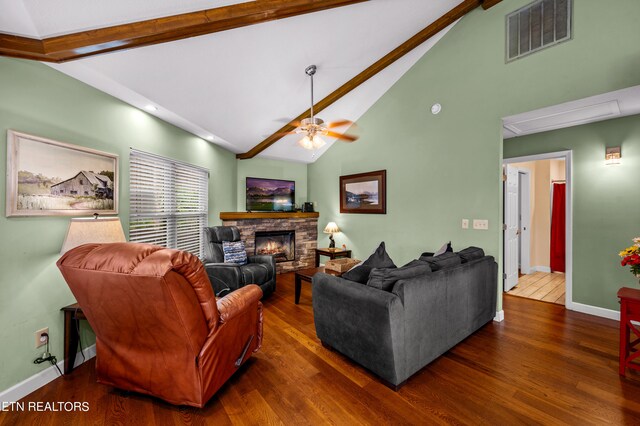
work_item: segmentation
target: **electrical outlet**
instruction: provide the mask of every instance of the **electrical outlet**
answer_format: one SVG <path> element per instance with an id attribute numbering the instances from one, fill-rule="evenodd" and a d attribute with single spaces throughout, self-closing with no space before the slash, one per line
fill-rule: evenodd
<path id="1" fill-rule="evenodd" d="M 49 333 L 49 331 L 48 327 L 42 329 L 35 332 L 35 348 L 38 348 L 42 346 L 46 345 Z M 46 334 L 48 336 L 43 336 Z"/>
<path id="2" fill-rule="evenodd" d="M 473 229 L 480 230 L 488 230 L 489 228 L 489 222 L 488 220 L 484 220 L 474 219 L 473 222 Z"/>
<path id="3" fill-rule="evenodd" d="M 468 229 L 469 227 L 469 219 L 462 219 L 462 225 L 461 223 L 462 229 Z"/>

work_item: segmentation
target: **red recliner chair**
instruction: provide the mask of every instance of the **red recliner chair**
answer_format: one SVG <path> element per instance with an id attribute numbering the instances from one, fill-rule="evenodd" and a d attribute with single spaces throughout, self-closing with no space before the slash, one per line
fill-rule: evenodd
<path id="1" fill-rule="evenodd" d="M 262 338 L 262 292 L 257 285 L 246 286 L 216 301 L 212 288 L 201 261 L 192 254 L 146 244 L 126 243 L 87 244 L 69 251 L 58 261 L 57 265 L 81 307 L 96 335 L 96 366 L 98 382 L 119 388 L 154 396 L 173 404 L 203 407 L 214 394 L 252 354 L 260 349 Z"/>

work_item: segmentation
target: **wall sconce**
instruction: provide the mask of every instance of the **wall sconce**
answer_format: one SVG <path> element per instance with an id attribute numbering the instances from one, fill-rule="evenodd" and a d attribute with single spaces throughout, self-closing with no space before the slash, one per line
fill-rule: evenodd
<path id="1" fill-rule="evenodd" d="M 617 165 L 621 163 L 621 147 L 609 147 L 611 148 L 606 148 L 605 163 L 607 165 Z"/>

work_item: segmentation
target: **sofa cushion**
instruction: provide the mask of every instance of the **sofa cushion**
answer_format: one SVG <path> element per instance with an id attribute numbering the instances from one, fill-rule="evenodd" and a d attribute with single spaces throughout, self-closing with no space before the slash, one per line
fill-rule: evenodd
<path id="1" fill-rule="evenodd" d="M 485 256 L 483 249 L 476 247 L 471 246 L 459 252 L 458 254 L 460 257 L 462 263 L 466 263 L 470 261 L 482 258 Z"/>
<path id="2" fill-rule="evenodd" d="M 243 265 L 247 263 L 247 257 L 244 242 L 240 241 L 228 242 L 230 241 L 224 241 L 222 245 L 224 256 L 224 263 L 233 263 Z"/>
<path id="3" fill-rule="evenodd" d="M 385 243 L 381 242 L 379 246 L 371 256 L 361 263 L 355 266 L 341 276 L 342 278 L 364 284 L 366 284 L 373 268 L 396 268 L 396 266 L 386 252 Z"/>
<path id="4" fill-rule="evenodd" d="M 419 264 L 423 264 L 426 263 L 425 261 L 417 259 L 415 259 L 400 267 L 403 268 Z"/>
<path id="5" fill-rule="evenodd" d="M 420 261 L 418 260 L 400 268 L 374 268 L 371 272 L 366 285 L 386 291 L 391 291 L 398 280 L 413 278 L 431 272 L 430 265 L 426 262 Z"/>
<path id="6" fill-rule="evenodd" d="M 243 276 L 244 284 L 262 284 L 268 281 L 269 275 L 269 269 L 267 265 L 258 263 L 253 263 L 244 265 L 240 268 Z"/>
<path id="7" fill-rule="evenodd" d="M 429 263 L 432 271 L 436 271 L 453 267 L 457 266 L 461 264 L 461 257 L 456 253 L 447 252 L 438 256 L 431 257 L 427 256 L 422 256 L 418 259 Z"/>

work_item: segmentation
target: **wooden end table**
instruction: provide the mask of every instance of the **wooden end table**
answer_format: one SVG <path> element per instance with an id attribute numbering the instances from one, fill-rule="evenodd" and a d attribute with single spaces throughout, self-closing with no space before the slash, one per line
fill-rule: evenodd
<path id="1" fill-rule="evenodd" d="M 327 270 L 323 267 L 316 267 L 307 269 L 299 270 L 295 272 L 295 304 L 299 304 L 301 289 L 302 281 L 306 282 L 311 283 L 314 275 L 321 272 L 340 277 L 342 273 L 330 270 Z"/>
<path id="2" fill-rule="evenodd" d="M 351 258 L 351 250 L 346 250 L 339 248 L 317 248 L 315 252 L 315 264 L 316 268 L 320 267 L 320 256 L 327 256 L 332 260 L 338 258 Z"/>
<path id="3" fill-rule="evenodd" d="M 640 290 L 631 288 L 623 287 L 618 291 L 617 295 L 620 300 L 621 309 L 620 310 L 620 340 L 619 363 L 619 374 L 625 377 L 626 368 L 640 370 L 640 364 L 634 361 L 640 357 L 640 348 L 635 347 L 640 343 L 640 330 L 632 321 L 640 321 Z M 630 341 L 631 331 L 634 335 L 634 340 Z"/>
<path id="4" fill-rule="evenodd" d="M 62 308 L 60 310 L 64 312 L 64 374 L 66 375 L 71 373 L 74 368 L 74 366 L 79 340 L 79 321 L 87 319 L 79 305 L 76 303 Z"/>

